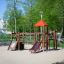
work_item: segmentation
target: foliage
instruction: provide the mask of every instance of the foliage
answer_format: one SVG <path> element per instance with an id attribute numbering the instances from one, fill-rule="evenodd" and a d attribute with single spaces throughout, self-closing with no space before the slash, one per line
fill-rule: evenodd
<path id="1" fill-rule="evenodd" d="M 5 20 L 6 18 L 8 22 L 8 29 L 12 31 L 14 31 L 15 27 L 14 25 L 15 23 L 14 24 L 15 19 L 13 18 L 16 18 L 17 29 L 16 27 L 17 31 L 24 32 L 33 32 L 34 30 L 34 24 L 38 21 L 40 20 L 40 13 L 42 10 L 43 14 L 42 13 L 43 17 L 42 19 L 46 21 L 49 25 L 49 29 L 56 30 L 54 29 L 61 30 L 62 26 L 63 28 L 64 21 L 63 23 L 64 19 L 64 0 L 23 0 L 25 1 L 21 0 L 14 0 L 10 1 L 12 0 L 7 0 L 7 10 L 4 16 Z M 24 10 L 19 10 L 19 8 L 23 9 Z"/>

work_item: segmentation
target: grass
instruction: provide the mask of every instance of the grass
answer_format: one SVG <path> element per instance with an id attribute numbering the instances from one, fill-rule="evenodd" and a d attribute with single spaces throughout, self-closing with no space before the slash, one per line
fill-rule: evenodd
<path id="1" fill-rule="evenodd" d="M 57 46 L 63 48 L 64 48 L 64 42 L 60 43 L 62 42 L 57 42 Z M 50 43 L 50 47 L 55 47 L 53 45 L 54 43 L 52 39 L 49 43 Z"/>

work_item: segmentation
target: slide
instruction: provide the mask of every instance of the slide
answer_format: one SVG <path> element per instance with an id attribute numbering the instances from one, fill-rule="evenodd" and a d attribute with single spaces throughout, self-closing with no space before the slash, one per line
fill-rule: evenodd
<path id="1" fill-rule="evenodd" d="M 40 48 L 41 43 L 39 42 L 35 42 L 35 43 L 31 49 L 30 48 L 31 52 L 34 51 L 32 52 L 37 52 Z"/>

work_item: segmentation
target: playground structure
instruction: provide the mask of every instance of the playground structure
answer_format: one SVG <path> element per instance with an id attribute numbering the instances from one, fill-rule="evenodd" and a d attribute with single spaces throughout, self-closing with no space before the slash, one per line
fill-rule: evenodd
<path id="1" fill-rule="evenodd" d="M 9 49 L 13 50 L 23 50 L 24 48 L 24 44 L 22 40 L 19 39 L 22 39 L 22 36 L 19 32 L 17 33 L 12 33 L 11 36 L 11 42 L 8 48 L 9 51 Z M 13 44 L 13 40 L 15 37 L 15 41 L 14 46 Z M 13 48 L 15 49 L 12 49 L 11 45 L 12 46 L 13 46 Z M 14 38 L 12 37 L 15 36 Z M 19 36 L 21 35 L 21 37 Z"/>
<path id="2" fill-rule="evenodd" d="M 45 48 L 45 46 L 47 50 L 48 48 L 48 42 L 49 44 L 48 39 L 48 24 L 47 24 L 42 20 L 41 20 L 35 24 L 35 27 L 40 27 L 40 33 L 39 38 L 40 36 L 39 42 L 41 42 L 42 47 Z M 46 32 L 45 30 L 46 27 Z"/>
<path id="3" fill-rule="evenodd" d="M 12 36 L 15 35 L 16 41 L 16 45 L 14 46 L 15 48 L 15 50 L 23 50 L 24 48 L 24 36 L 27 35 L 33 35 L 34 37 L 34 42 L 33 47 L 29 50 L 32 51 L 36 52 L 41 50 L 41 49 L 45 50 L 49 50 L 50 48 L 50 40 L 53 40 L 53 49 L 57 49 L 57 36 L 56 31 L 52 31 L 52 38 L 50 38 L 50 34 L 48 30 L 48 24 L 43 20 L 42 19 L 42 13 L 41 15 L 41 20 L 35 24 L 34 25 L 35 27 L 39 27 L 40 28 L 40 32 L 39 30 L 36 34 L 36 32 L 32 33 L 22 33 L 16 32 L 18 33 L 13 33 L 11 34 Z M 8 49 L 9 49 L 11 44 L 10 44 Z M 12 37 L 11 39 L 13 39 Z"/>
<path id="4" fill-rule="evenodd" d="M 13 35 L 16 41 L 14 47 L 13 51 L 14 50 L 23 50 L 24 48 L 24 36 L 27 35 L 33 35 L 34 37 L 34 42 L 33 47 L 29 50 L 31 51 L 38 52 L 42 49 L 45 50 L 49 50 L 50 48 L 50 40 L 53 40 L 53 49 L 57 49 L 57 38 L 56 31 L 53 31 L 52 33 L 52 37 L 51 39 L 48 31 L 48 24 L 47 24 L 42 20 L 41 20 L 38 22 L 33 26 L 41 28 L 40 29 L 40 31 L 36 33 L 37 32 L 33 33 L 19 33 L 21 32 L 13 33 L 11 35 L 11 40 L 13 40 Z M 8 48 L 9 50 L 11 47 L 12 42 L 11 42 Z M 38 39 L 37 40 L 37 38 L 38 38 Z"/>
<path id="5" fill-rule="evenodd" d="M 9 51 L 10 47 L 12 50 L 22 50 L 24 49 L 24 43 L 28 43 L 24 41 L 25 39 L 24 38 L 27 34 L 27 38 L 29 36 L 34 36 L 34 37 L 35 38 L 35 34 L 36 33 L 22 33 L 18 32 L 16 33 L 12 33 L 11 36 L 11 42 L 8 48 Z M 11 46 L 14 48 L 14 49 L 11 48 Z M 36 40 L 34 39 L 34 41 Z M 38 34 L 39 34 L 39 33 L 38 32 Z"/>
<path id="6" fill-rule="evenodd" d="M 36 40 L 33 46 L 30 50 L 34 52 L 38 52 L 41 51 L 42 47 L 44 51 L 45 50 L 49 50 L 50 48 L 50 40 L 54 40 L 53 41 L 53 49 L 57 49 L 57 38 L 56 31 L 53 31 L 52 34 L 52 39 L 50 37 L 48 30 L 48 24 L 47 24 L 42 20 L 41 20 L 35 24 L 36 27 L 40 27 L 39 40 L 37 42 Z"/>
<path id="7" fill-rule="evenodd" d="M 58 43 L 57 45 L 57 32 L 56 31 L 52 31 L 51 35 L 53 36 L 51 38 L 49 33 L 49 41 L 53 40 L 51 41 L 53 41 L 53 49 L 57 49 L 58 45 L 57 47 Z M 49 42 L 49 46 L 50 46 L 50 42 Z"/>

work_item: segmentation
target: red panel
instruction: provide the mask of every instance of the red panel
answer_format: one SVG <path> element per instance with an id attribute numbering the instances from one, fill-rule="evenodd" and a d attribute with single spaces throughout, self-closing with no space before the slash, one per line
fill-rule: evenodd
<path id="1" fill-rule="evenodd" d="M 41 20 L 34 25 L 35 26 L 37 27 L 42 26 L 48 26 L 48 25 L 45 21 Z"/>

